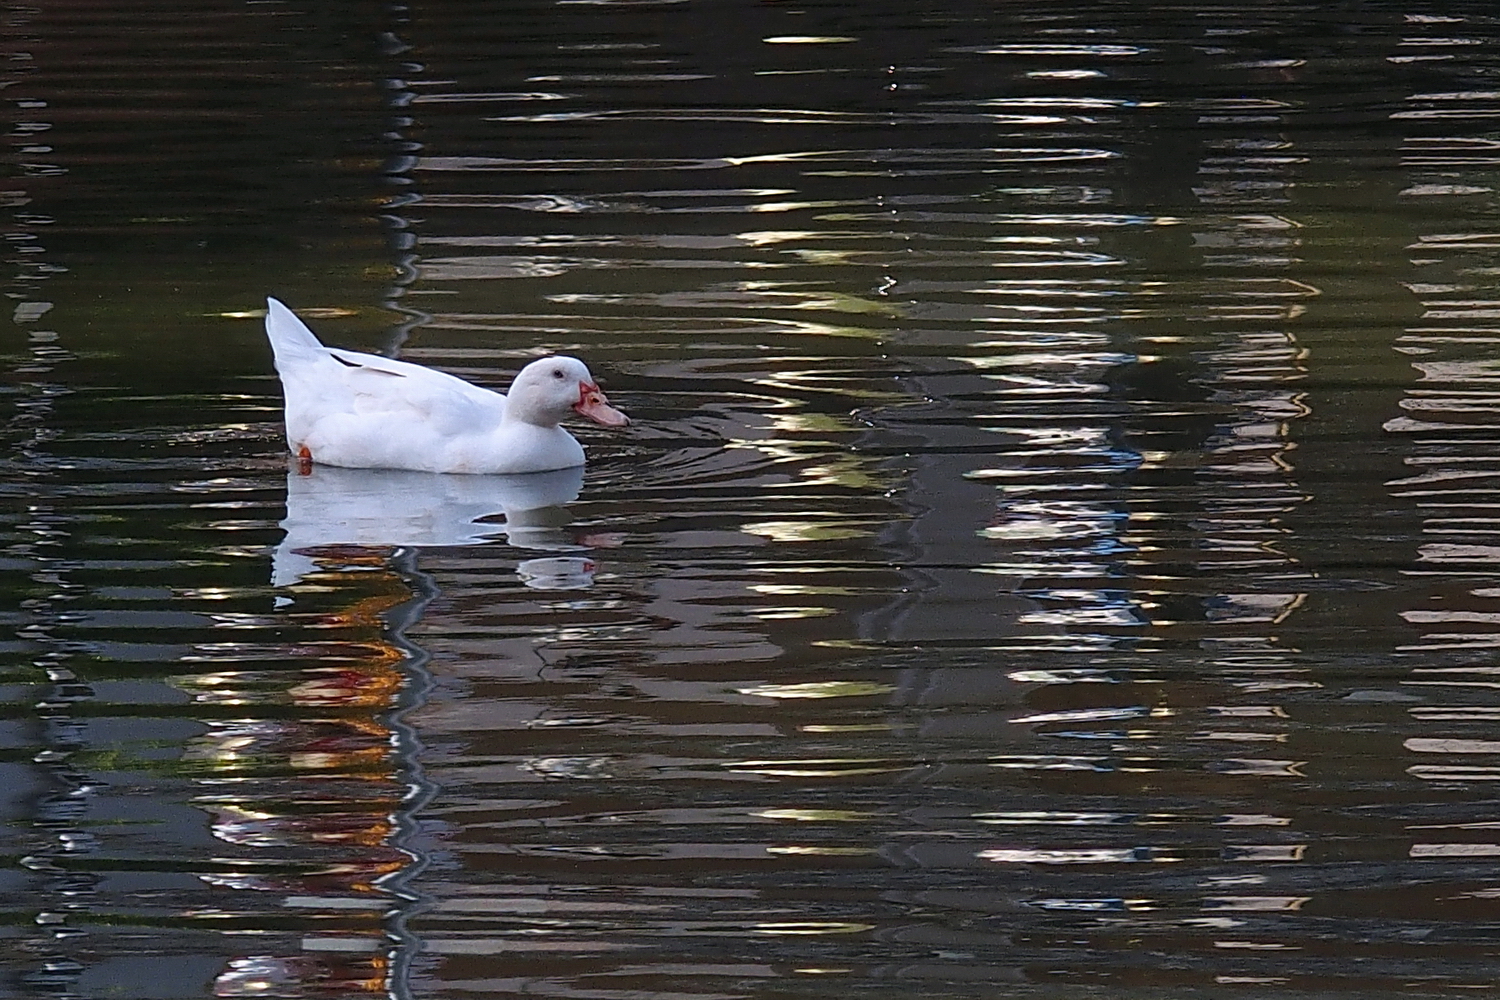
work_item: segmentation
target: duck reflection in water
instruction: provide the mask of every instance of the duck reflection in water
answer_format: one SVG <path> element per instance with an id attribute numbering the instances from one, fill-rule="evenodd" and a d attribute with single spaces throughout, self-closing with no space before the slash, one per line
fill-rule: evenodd
<path id="1" fill-rule="evenodd" d="M 538 589 L 587 589 L 593 585 L 594 561 L 579 552 L 581 547 L 565 529 L 571 518 L 564 506 L 577 498 L 582 487 L 583 467 L 520 475 L 445 475 L 435 473 L 314 466 L 308 475 L 291 468 L 287 477 L 287 514 L 281 525 L 286 535 L 273 554 L 272 585 L 278 587 L 292 586 L 327 563 L 348 562 L 348 547 L 383 549 L 476 545 L 504 538 L 512 546 L 555 553 L 519 562 L 516 570 L 526 586 Z"/>

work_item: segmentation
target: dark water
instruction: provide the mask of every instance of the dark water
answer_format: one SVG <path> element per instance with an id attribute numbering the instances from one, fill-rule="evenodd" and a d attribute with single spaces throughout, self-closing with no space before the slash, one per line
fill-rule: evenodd
<path id="1" fill-rule="evenodd" d="M 14 5 L 0 10 L 4 251 L 5 617 L 1 991 L 15 997 L 774 997 L 1472 996 L 1500 988 L 1500 170 L 1500 19 L 1488 4 L 991 5 L 583 2 L 346 7 L 274 1 L 231 6 Z M 586 427 L 587 474 L 524 482 L 287 468 L 259 307 L 281 295 L 331 343 L 388 351 L 494 385 L 542 350 L 583 355 L 636 424 L 620 434 Z"/>

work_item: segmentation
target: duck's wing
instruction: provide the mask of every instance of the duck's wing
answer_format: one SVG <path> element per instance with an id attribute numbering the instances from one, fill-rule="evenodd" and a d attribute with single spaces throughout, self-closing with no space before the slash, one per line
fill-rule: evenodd
<path id="1" fill-rule="evenodd" d="M 329 349 L 328 353 L 339 369 L 335 375 L 352 397 L 355 413 L 399 415 L 428 424 L 436 433 L 447 434 L 481 430 L 498 423 L 503 416 L 505 403 L 503 395 L 467 382 L 455 376 L 419 365 L 379 356 L 339 349 Z"/>

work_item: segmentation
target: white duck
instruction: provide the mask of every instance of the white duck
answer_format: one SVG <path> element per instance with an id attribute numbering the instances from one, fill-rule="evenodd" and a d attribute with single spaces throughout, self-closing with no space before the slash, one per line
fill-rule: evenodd
<path id="1" fill-rule="evenodd" d="M 611 406 L 582 361 L 558 355 L 529 363 L 514 379 L 508 397 L 426 367 L 379 356 L 325 347 L 288 307 L 269 297 L 266 327 L 285 395 L 285 421 L 289 446 L 305 471 L 314 463 L 355 468 L 386 468 L 448 473 L 519 474 L 583 466 L 584 448 L 558 423 L 576 413 L 608 427 L 627 426 L 629 417 Z"/>

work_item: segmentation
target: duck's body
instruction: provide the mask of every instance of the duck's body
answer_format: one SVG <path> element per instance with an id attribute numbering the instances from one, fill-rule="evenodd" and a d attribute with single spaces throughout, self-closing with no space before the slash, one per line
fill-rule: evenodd
<path id="1" fill-rule="evenodd" d="M 581 444 L 558 423 L 575 413 L 610 427 L 628 424 L 627 416 L 610 406 L 582 362 L 568 357 L 544 358 L 525 367 L 513 383 L 508 397 L 439 371 L 377 355 L 326 348 L 286 306 L 269 298 L 266 325 L 285 395 L 285 419 L 289 446 L 302 462 L 357 468 L 387 468 L 449 473 L 516 474 L 583 466 L 585 458 Z"/>

